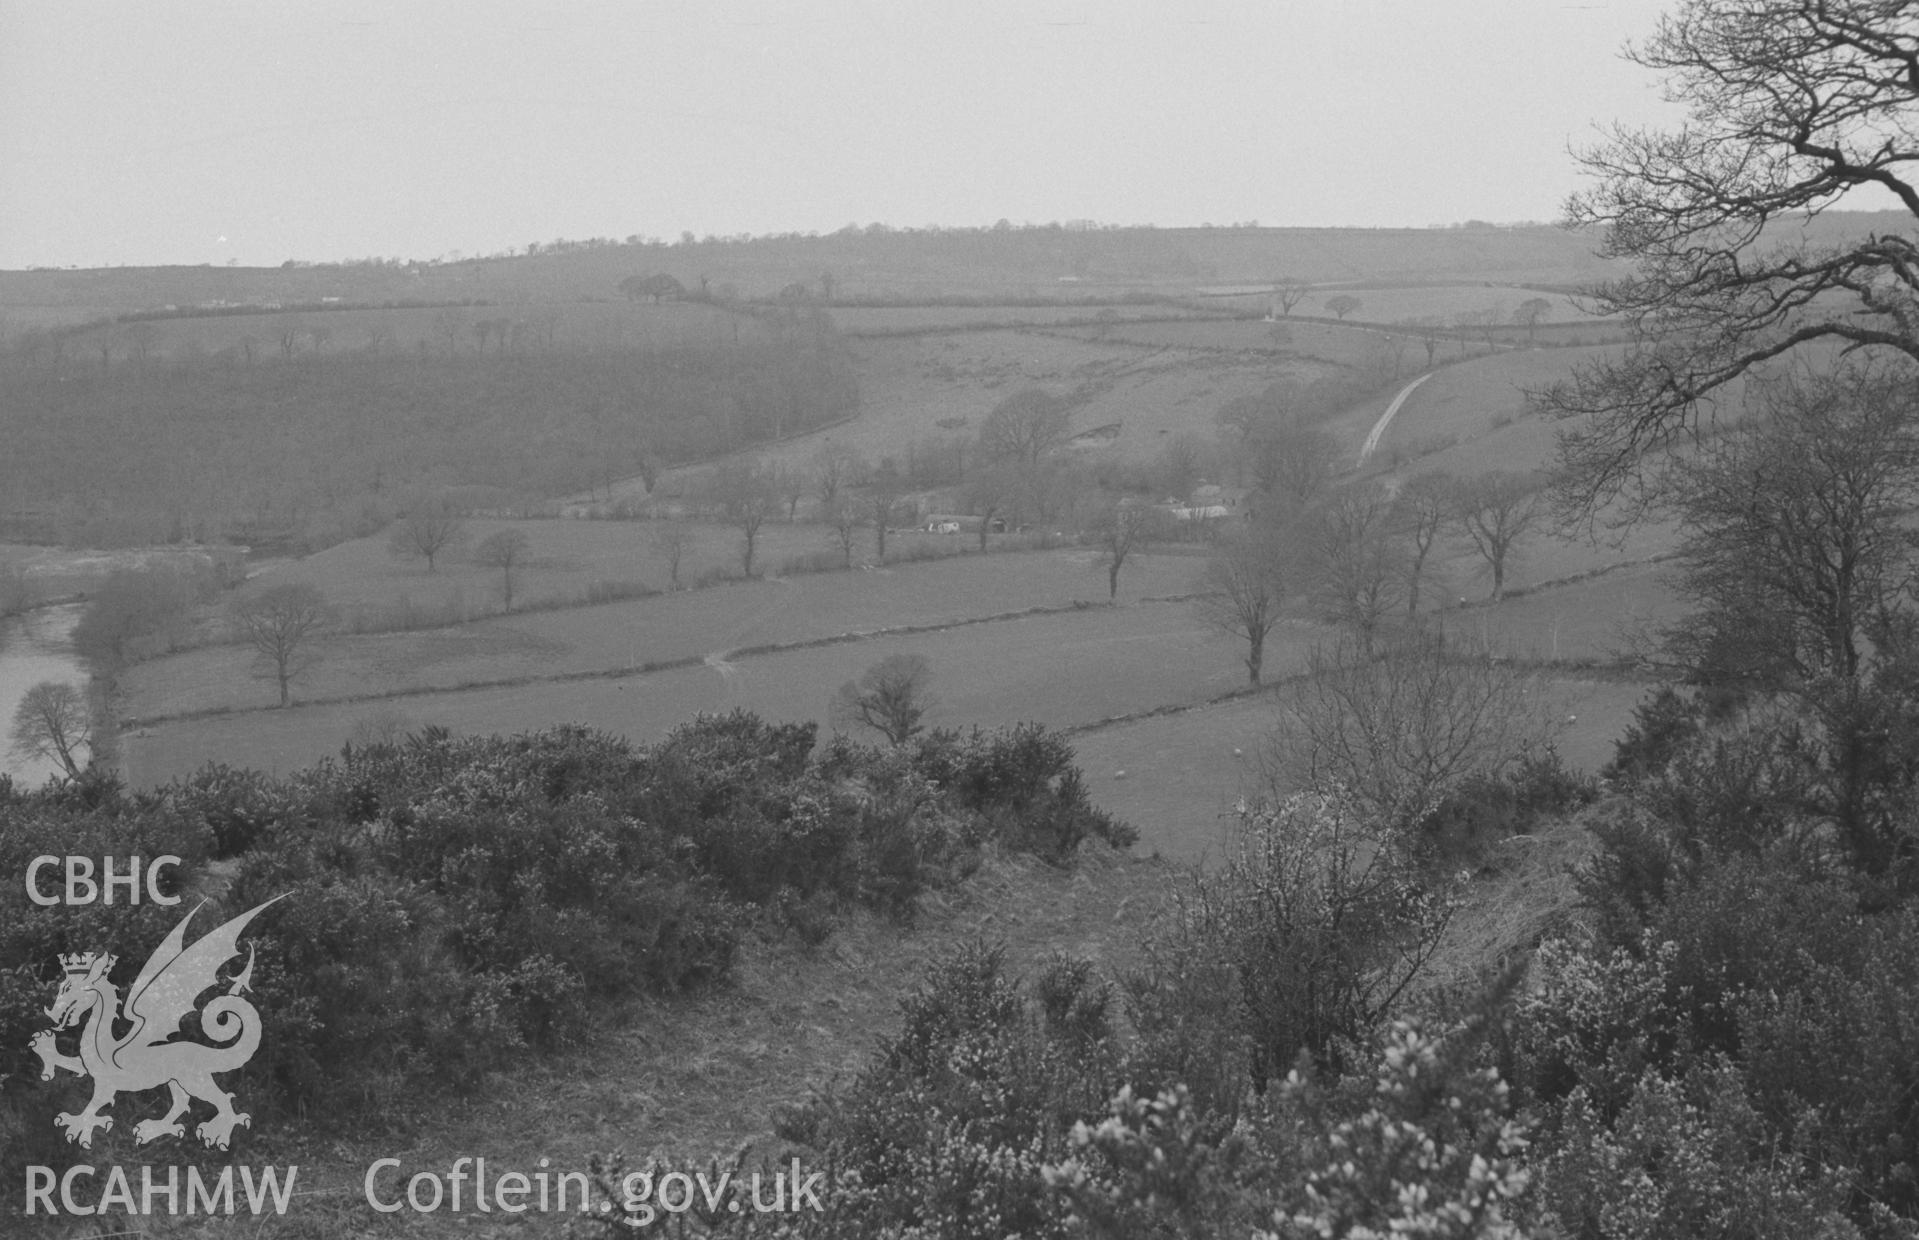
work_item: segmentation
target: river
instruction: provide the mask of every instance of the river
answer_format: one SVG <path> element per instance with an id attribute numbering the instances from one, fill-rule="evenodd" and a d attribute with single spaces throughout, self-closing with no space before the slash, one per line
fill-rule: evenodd
<path id="1" fill-rule="evenodd" d="M 10 775 L 17 785 L 35 788 L 62 770 L 57 760 L 26 757 L 12 753 L 11 731 L 14 714 L 21 699 L 32 686 L 43 681 L 68 681 L 84 691 L 90 676 L 75 653 L 69 637 L 84 608 L 76 603 L 40 608 L 0 620 L 0 774 Z"/>

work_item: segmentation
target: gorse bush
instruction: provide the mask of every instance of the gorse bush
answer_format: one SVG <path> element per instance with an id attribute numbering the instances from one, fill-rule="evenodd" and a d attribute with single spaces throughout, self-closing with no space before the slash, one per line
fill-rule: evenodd
<path id="1" fill-rule="evenodd" d="M 1263 1097 L 1250 1097 L 1242 1064 L 1236 1113 L 1221 1112 L 1176 1086 L 1158 1090 L 1139 1084 L 1144 1042 L 1111 1017 L 1109 992 L 1086 963 L 1054 956 L 1025 987 L 1008 975 L 1002 951 L 973 943 L 930 967 L 922 987 L 903 1002 L 899 1026 L 849 1087 L 779 1116 L 779 1135 L 817 1151 L 835 1176 L 827 1214 L 798 1218 L 798 1235 L 854 1240 L 863 1237 L 1100 1237 L 1115 1240 L 1390 1235 L 1518 1237 L 1514 1221 L 1528 1187 L 1525 1131 L 1496 1072 L 1470 1064 L 1475 1038 L 1437 1039 L 1407 1024 L 1367 1037 L 1355 1079 L 1295 1070 Z"/>
<path id="2" fill-rule="evenodd" d="M 558 1048 L 588 1035 L 596 1008 L 710 985 L 727 977 L 750 925 L 821 939 L 837 913 L 862 906 L 907 917 L 919 892 L 969 872 L 983 847 L 1044 845 L 1050 860 L 1064 859 L 1062 825 L 1024 833 L 1001 812 L 1013 801 L 1117 842 L 1125 830 L 1083 804 L 1067 747 L 1037 728 L 952 743 L 949 760 L 837 741 L 816 760 L 813 725 L 773 725 L 741 712 L 691 722 L 648 749 L 578 727 L 507 737 L 455 738 L 440 728 L 344 750 L 340 757 L 279 779 L 214 765 L 149 795 L 129 797 L 95 780 L 7 798 L 0 808 L 0 863 L 19 874 L 36 854 L 181 855 L 180 880 L 213 900 L 191 933 L 280 897 L 244 935 L 255 956 L 251 983 L 272 1035 L 230 1083 L 257 1113 L 325 1106 L 331 1116 L 390 1104 L 423 1082 L 463 1089 L 528 1049 Z M 121 957 L 113 979 L 123 987 L 186 909 L 148 904 L 51 908 L 8 905 L 0 916 L 0 952 L 31 964 L 0 979 L 0 1073 L 34 1082 L 18 1097 L 21 1114 L 47 1114 L 76 1087 L 70 1076 L 42 1086 L 26 1043 L 40 1028 L 61 952 L 112 950 Z M 994 757 L 1010 770 L 964 796 L 935 779 Z M 1097 1024 L 1098 1007 L 1068 1002 L 1058 1019 L 1084 1045 Z"/>

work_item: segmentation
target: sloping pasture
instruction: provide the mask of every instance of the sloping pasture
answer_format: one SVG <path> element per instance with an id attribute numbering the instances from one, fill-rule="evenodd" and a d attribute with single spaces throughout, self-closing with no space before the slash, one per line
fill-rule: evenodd
<path id="1" fill-rule="evenodd" d="M 1244 682 L 1238 647 L 1208 630 L 1187 604 L 1161 603 L 1040 615 L 896 638 L 878 638 L 705 663 L 643 675 L 544 681 L 504 688 L 421 694 L 347 703 L 299 705 L 287 710 L 251 710 L 193 720 L 157 723 L 123 739 L 128 776 L 140 787 L 189 772 L 209 760 L 273 770 L 287 770 L 335 752 L 364 719 L 397 714 L 407 727 L 437 722 L 463 732 L 510 732 L 573 721 L 649 741 L 700 711 L 753 710 L 770 719 L 811 719 L 827 725 L 834 690 L 888 653 L 915 652 L 930 660 L 936 704 L 927 721 L 937 726 L 997 726 L 1031 719 L 1063 728 L 1176 703 L 1204 702 Z M 1301 657 L 1314 629 L 1287 625 L 1269 644 L 1268 664 L 1282 671 Z"/>
<path id="2" fill-rule="evenodd" d="M 1090 551 L 1072 550 L 967 557 L 846 573 L 817 574 L 728 585 L 581 608 L 531 613 L 417 632 L 332 637 L 318 644 L 319 661 L 296 688 L 296 698 L 327 699 L 400 691 L 442 689 L 479 682 L 612 671 L 722 654 L 745 647 L 811 641 L 886 628 L 939 625 L 1036 608 L 1056 608 L 1105 601 L 1106 583 Z M 273 700 L 273 687 L 256 676 L 250 648 L 223 644 L 133 666 L 121 678 L 121 714 L 128 718 L 264 706 Z M 1123 602 L 1189 592 L 1201 562 L 1192 556 L 1140 554 L 1130 558 L 1121 577 Z"/>
<path id="3" fill-rule="evenodd" d="M 1072 738 L 1093 801 L 1141 831 L 1136 851 L 1195 865 L 1217 860 L 1228 843 L 1234 802 L 1241 796 L 1258 797 L 1265 789 L 1259 771 L 1259 754 L 1268 743 L 1288 688 L 1283 682 L 1265 692 L 1080 733 Z M 1569 766 L 1591 773 L 1611 758 L 1616 740 L 1648 686 L 1638 682 L 1551 676 L 1541 682 L 1541 691 L 1560 722 L 1556 746 Z"/>

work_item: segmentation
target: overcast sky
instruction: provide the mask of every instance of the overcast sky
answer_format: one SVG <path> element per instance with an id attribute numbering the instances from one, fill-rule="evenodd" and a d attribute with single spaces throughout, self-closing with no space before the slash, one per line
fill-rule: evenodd
<path id="1" fill-rule="evenodd" d="M 1621 42 L 1650 32 L 1663 0 L 1161 0 L 675 2 L 160 0 L 0 0 L 0 267 L 211 262 L 485 253 L 563 237 L 831 231 L 851 222 L 906 226 L 1091 219 L 1109 223 L 1417 226 L 1466 220 L 1553 219 L 1578 178 L 1566 148 L 1590 140 L 1596 123 L 1673 121 L 1654 77 L 1617 58 Z"/>

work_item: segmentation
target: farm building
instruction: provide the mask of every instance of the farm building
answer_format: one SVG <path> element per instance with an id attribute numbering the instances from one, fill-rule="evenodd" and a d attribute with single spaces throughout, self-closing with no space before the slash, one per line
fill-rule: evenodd
<path id="1" fill-rule="evenodd" d="M 981 526 L 981 518 L 973 515 L 933 513 L 924 518 L 923 528 L 928 532 L 944 534 L 979 533 Z M 997 516 L 992 519 L 987 532 L 997 534 L 1006 533 L 1005 519 Z"/>

